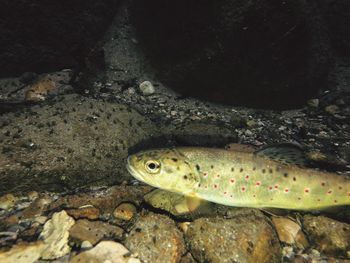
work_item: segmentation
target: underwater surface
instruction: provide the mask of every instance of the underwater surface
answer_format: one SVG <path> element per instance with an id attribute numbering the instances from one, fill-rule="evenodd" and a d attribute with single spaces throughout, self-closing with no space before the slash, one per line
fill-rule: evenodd
<path id="1" fill-rule="evenodd" d="M 301 1 L 193 1 L 79 0 L 54 2 L 4 0 L 0 12 L 0 262 L 295 262 L 350 262 L 350 15 L 350 4 L 347 0 L 329 1 L 321 0 Z"/>

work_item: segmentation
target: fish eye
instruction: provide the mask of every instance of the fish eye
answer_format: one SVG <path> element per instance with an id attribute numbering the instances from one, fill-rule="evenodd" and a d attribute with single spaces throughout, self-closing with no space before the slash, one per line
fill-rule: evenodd
<path id="1" fill-rule="evenodd" d="M 152 160 L 148 161 L 145 164 L 146 170 L 151 173 L 157 173 L 159 171 L 160 167 L 160 163 L 156 161 Z"/>

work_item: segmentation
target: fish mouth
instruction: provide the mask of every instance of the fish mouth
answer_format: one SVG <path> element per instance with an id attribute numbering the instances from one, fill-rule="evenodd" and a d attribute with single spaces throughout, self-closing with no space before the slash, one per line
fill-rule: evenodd
<path id="1" fill-rule="evenodd" d="M 141 174 L 137 172 L 133 166 L 132 167 L 131 161 L 131 157 L 130 155 L 127 159 L 127 161 L 126 168 L 131 175 L 138 180 L 143 181 L 144 183 L 144 181 Z"/>

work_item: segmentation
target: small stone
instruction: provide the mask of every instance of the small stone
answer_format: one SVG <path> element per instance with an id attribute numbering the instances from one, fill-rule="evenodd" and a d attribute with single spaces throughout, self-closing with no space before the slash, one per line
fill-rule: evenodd
<path id="1" fill-rule="evenodd" d="M 311 99 L 307 101 L 307 105 L 311 107 L 316 108 L 319 106 L 319 99 Z"/>
<path id="2" fill-rule="evenodd" d="M 62 211 L 53 214 L 52 218 L 48 221 L 46 223 L 42 232 L 41 231 L 40 237 L 46 245 L 45 249 L 41 255 L 42 259 L 55 259 L 64 256 L 70 252 L 70 247 L 68 246 L 69 230 L 73 226 L 75 222 L 73 218 L 67 215 L 66 211 Z"/>
<path id="3" fill-rule="evenodd" d="M 122 203 L 114 210 L 113 215 L 115 218 L 123 220 L 128 221 L 132 219 L 136 213 L 136 208 L 133 204 L 129 203 Z"/>
<path id="4" fill-rule="evenodd" d="M 185 251 L 185 247 L 182 233 L 177 228 L 173 220 L 172 220 L 166 216 L 157 214 L 149 213 L 149 214 L 141 216 L 136 222 L 133 228 L 125 241 L 126 247 L 130 249 L 133 253 L 137 253 L 142 262 L 179 262 Z"/>
<path id="5" fill-rule="evenodd" d="M 84 218 L 92 220 L 98 219 L 100 214 L 100 210 L 92 206 L 87 206 L 89 207 L 84 207 L 76 209 L 70 209 L 66 210 L 67 214 L 71 216 L 75 219 L 80 219 Z"/>
<path id="6" fill-rule="evenodd" d="M 42 225 L 42 224 L 46 224 L 45 223 L 48 219 L 48 217 L 44 216 L 37 216 L 39 217 L 35 217 L 34 222 L 36 222 Z"/>
<path id="7" fill-rule="evenodd" d="M 29 200 L 33 201 L 39 197 L 39 196 L 38 192 L 34 191 L 32 191 L 27 194 Z"/>
<path id="8" fill-rule="evenodd" d="M 253 134 L 253 132 L 249 130 L 247 130 L 243 133 L 247 136 L 252 136 Z"/>
<path id="9" fill-rule="evenodd" d="M 0 197 L 0 209 L 7 210 L 8 210 L 14 207 L 18 199 L 17 197 L 16 197 L 12 194 L 7 194 L 5 195 Z"/>
<path id="10" fill-rule="evenodd" d="M 37 261 L 40 257 L 42 252 L 45 248 L 46 246 L 43 242 L 39 241 L 34 243 L 28 244 L 22 244 L 13 246 L 9 251 L 3 252 L 0 251 L 0 262 L 3 263 L 14 263 L 12 262 L 21 263 L 32 263 Z"/>
<path id="11" fill-rule="evenodd" d="M 303 223 L 306 232 L 315 245 L 316 249 L 330 256 L 340 256 L 349 257 L 348 253 L 350 250 L 350 225 L 345 223 L 340 222 L 323 216 L 316 216 L 306 215 L 303 219 Z"/>
<path id="12" fill-rule="evenodd" d="M 119 227 L 106 223 L 98 221 L 91 221 L 84 219 L 82 219 L 77 221 L 75 225 L 70 229 L 70 236 L 73 240 L 77 240 L 78 242 L 89 241 L 93 245 L 94 245 L 104 238 L 114 238 L 121 239 L 123 235 L 123 229 Z"/>
<path id="13" fill-rule="evenodd" d="M 339 109 L 340 110 L 338 106 L 336 105 L 330 105 L 325 107 L 325 111 L 328 113 L 333 114 L 339 113 Z"/>
<path id="14" fill-rule="evenodd" d="M 146 96 L 151 95 L 155 92 L 155 89 L 153 85 L 150 81 L 146 81 L 142 82 L 139 86 L 139 88 L 142 94 Z"/>
<path id="15" fill-rule="evenodd" d="M 81 263 L 85 262 L 96 263 L 141 263 L 139 259 L 135 258 L 122 244 L 112 241 L 101 241 L 98 245 L 91 249 L 87 251 L 81 253 L 71 259 L 68 263 Z"/>
<path id="16" fill-rule="evenodd" d="M 93 247 L 93 245 L 88 241 L 86 240 L 81 243 L 81 248 L 83 249 L 87 249 Z"/>
<path id="17" fill-rule="evenodd" d="M 301 226 L 295 222 L 287 218 L 279 217 L 272 217 L 272 221 L 277 231 L 278 236 L 281 242 L 283 242 L 290 245 L 296 244 L 297 247 L 303 249 L 307 247 L 308 245 L 307 239 L 301 229 Z"/>
<path id="18" fill-rule="evenodd" d="M 30 205 L 30 206 L 23 210 L 22 214 L 21 219 L 28 219 L 42 215 L 42 214 L 46 209 L 48 206 L 52 201 L 52 200 L 50 197 L 46 196 L 47 197 L 43 197 L 35 199 Z"/>
<path id="19" fill-rule="evenodd" d="M 246 123 L 248 127 L 252 127 L 257 126 L 257 122 L 254 120 L 248 120 Z"/>

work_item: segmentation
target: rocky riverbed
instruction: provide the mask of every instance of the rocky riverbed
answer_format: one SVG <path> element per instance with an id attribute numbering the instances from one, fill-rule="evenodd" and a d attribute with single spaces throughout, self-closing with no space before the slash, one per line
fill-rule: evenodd
<path id="1" fill-rule="evenodd" d="M 6 52 L 1 53 L 0 92 L 0 262 L 182 262 L 350 262 L 350 225 L 348 208 L 324 212 L 275 211 L 231 207 L 209 204 L 188 213 L 180 213 L 173 204 L 182 197 L 158 191 L 133 179 L 124 167 L 127 156 L 140 150 L 159 147 L 188 146 L 225 147 L 230 144 L 245 144 L 255 148 L 282 142 L 294 142 L 304 148 L 319 167 L 346 176 L 350 175 L 350 71 L 347 12 L 350 8 L 346 1 L 306 1 L 285 2 L 237 1 L 207 2 L 199 7 L 197 1 L 155 1 L 141 4 L 136 1 L 107 1 L 74 1 L 74 6 L 58 9 L 59 3 L 51 4 L 38 1 L 24 1 L 16 8 L 16 1 L 8 1 L 3 11 L 8 19 L 0 27 Z M 15 30 L 14 18 L 21 26 L 29 23 L 27 15 L 42 18 L 25 32 Z"/>

